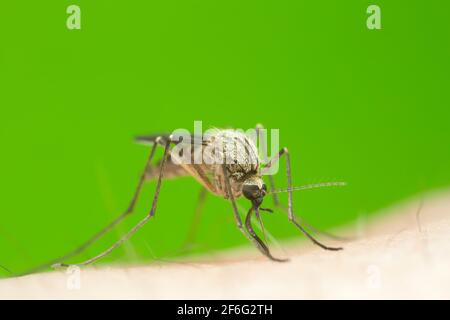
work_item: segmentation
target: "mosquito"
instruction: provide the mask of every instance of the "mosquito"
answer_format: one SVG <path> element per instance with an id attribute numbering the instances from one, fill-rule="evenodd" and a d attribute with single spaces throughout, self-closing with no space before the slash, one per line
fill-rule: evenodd
<path id="1" fill-rule="evenodd" d="M 263 163 L 258 154 L 255 142 L 242 132 L 229 129 L 217 129 L 213 134 L 201 136 L 192 136 L 189 142 L 174 138 L 173 134 L 159 134 L 136 137 L 137 142 L 151 145 L 151 150 L 131 201 L 126 211 L 75 250 L 44 266 L 36 268 L 40 270 L 45 267 L 70 267 L 65 261 L 79 254 L 127 217 L 133 213 L 144 183 L 150 180 L 157 180 L 151 208 L 147 215 L 108 249 L 89 259 L 75 264 L 77 266 L 87 266 L 106 256 L 126 241 L 152 218 L 155 214 L 163 180 L 183 176 L 191 176 L 200 183 L 207 192 L 223 198 L 230 203 L 237 227 L 248 240 L 265 256 L 273 261 L 281 262 L 289 260 L 274 257 L 265 242 L 257 235 L 252 226 L 252 218 L 254 214 L 257 219 L 264 233 L 264 228 L 260 212 L 273 212 L 273 210 L 262 206 L 265 195 L 271 195 L 276 206 L 282 208 L 277 193 L 288 192 L 288 200 L 287 213 L 289 221 L 316 245 L 326 250 L 338 251 L 342 247 L 328 247 L 317 240 L 306 230 L 313 228 L 302 223 L 294 214 L 293 205 L 293 191 L 320 187 L 337 186 L 344 186 L 345 182 L 330 182 L 298 187 L 292 186 L 290 155 L 287 148 L 283 148 L 269 160 Z M 287 185 L 287 189 L 281 190 L 275 189 L 273 176 L 269 175 L 270 192 L 262 178 L 276 162 L 280 161 L 281 157 L 285 158 Z M 183 152 L 174 152 L 177 146 L 184 144 L 188 143 L 192 152 L 191 157 L 199 152 L 206 158 L 203 163 L 179 162 Z M 236 200 L 242 197 L 250 201 L 250 207 L 243 222 L 238 210 Z M 163 157 L 156 165 L 152 163 L 158 146 L 164 149 Z M 205 150 L 212 146 L 221 146 L 223 152 L 214 152 L 206 154 Z M 255 132 L 261 132 L 262 126 L 258 125 Z M 232 162 L 222 161 L 227 157 L 231 158 Z"/>

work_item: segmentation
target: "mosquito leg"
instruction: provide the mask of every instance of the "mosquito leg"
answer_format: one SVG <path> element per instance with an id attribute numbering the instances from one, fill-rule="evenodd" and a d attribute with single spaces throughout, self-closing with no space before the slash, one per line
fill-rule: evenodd
<path id="1" fill-rule="evenodd" d="M 158 199 L 161 186 L 164 168 L 169 154 L 169 149 L 171 141 L 170 139 L 165 142 L 165 146 L 163 159 L 160 166 L 160 171 L 151 209 L 144 219 L 143 219 L 136 225 L 127 233 L 120 239 L 105 251 L 94 257 L 83 262 L 77 264 L 75 265 L 81 266 L 85 266 L 93 263 L 107 255 L 127 240 L 137 231 L 144 225 L 145 225 L 148 220 L 154 216 L 156 210 L 157 204 Z M 70 266 L 65 264 L 61 264 L 61 266 Z"/>
<path id="2" fill-rule="evenodd" d="M 281 204 L 277 193 L 272 193 L 272 199 L 275 207 L 279 207 L 282 206 Z M 269 175 L 268 177 L 270 186 L 270 191 L 272 191 L 276 189 L 275 185 L 275 181 L 273 175 Z"/>
<path id="3" fill-rule="evenodd" d="M 302 224 L 306 226 L 306 228 L 313 231 L 314 233 L 319 234 L 332 239 L 340 241 L 349 241 L 354 240 L 353 238 L 349 237 L 338 236 L 328 232 L 320 230 L 316 228 L 304 220 L 297 217 Z M 286 213 L 288 213 L 287 209 L 280 201 L 277 193 L 272 193 L 271 195 L 273 200 L 274 206 L 282 210 Z M 269 175 L 268 177 L 271 191 L 276 190 L 275 181 L 273 175 Z"/>
<path id="4" fill-rule="evenodd" d="M 26 272 L 19 275 L 25 275 L 41 271 L 53 266 L 55 267 L 59 266 L 61 261 L 67 260 L 81 253 L 97 240 L 100 238 L 113 228 L 129 215 L 133 212 L 135 206 L 141 191 L 143 184 L 145 180 L 146 173 L 151 165 L 151 163 L 155 153 L 157 145 L 162 143 L 159 139 L 155 139 L 144 169 L 140 177 L 140 179 L 136 188 L 132 199 L 126 211 L 120 215 L 114 220 L 100 231 L 95 234 L 89 239 L 77 248 L 65 255 L 48 263 L 44 264 Z"/>
<path id="5" fill-rule="evenodd" d="M 294 214 L 293 209 L 293 201 L 292 180 L 291 173 L 290 156 L 286 147 L 280 151 L 279 156 L 285 155 L 286 161 L 286 171 L 288 183 L 289 192 L 288 193 L 288 216 L 290 221 L 306 236 L 315 244 L 326 250 L 330 250 L 334 251 L 341 250 L 343 249 L 340 247 L 329 247 L 321 243 L 317 240 L 305 230 L 297 220 Z"/>
<path id="6" fill-rule="evenodd" d="M 201 216 L 204 207 L 205 201 L 207 194 L 207 189 L 203 187 L 202 187 L 199 194 L 198 199 L 197 205 L 195 210 L 193 220 L 184 243 L 183 248 L 189 250 L 189 249 L 195 241 L 196 236 Z"/>
<path id="7" fill-rule="evenodd" d="M 246 228 L 250 235 L 253 240 L 254 241 L 252 241 L 261 252 L 272 261 L 281 262 L 285 262 L 289 260 L 287 259 L 281 259 L 273 257 L 270 252 L 268 248 L 262 240 L 258 237 L 251 224 L 251 217 L 254 210 L 253 206 L 247 214 L 245 222 Z"/>
<path id="8" fill-rule="evenodd" d="M 322 248 L 326 250 L 330 250 L 335 251 L 343 249 L 340 247 L 329 247 L 323 244 L 314 238 L 298 221 L 293 211 L 293 201 L 292 180 L 291 173 L 290 156 L 287 148 L 284 148 L 279 151 L 279 153 L 272 158 L 264 169 L 270 168 L 270 167 L 284 155 L 286 159 L 286 170 L 288 186 L 288 215 L 289 221 L 295 225 L 301 232 L 315 244 Z"/>
<path id="9" fill-rule="evenodd" d="M 251 243 L 264 255 L 271 260 L 279 262 L 288 261 L 286 260 L 274 258 L 267 247 L 262 241 L 262 240 L 258 238 L 256 234 L 253 230 L 250 225 L 249 229 L 247 224 L 246 226 L 250 234 L 247 233 L 242 223 L 233 193 L 232 192 L 228 174 L 225 164 L 223 164 L 222 167 L 225 182 L 226 194 L 232 205 L 234 215 L 236 223 L 238 228 Z M 252 207 L 247 216 L 247 220 L 251 220 L 251 213 L 253 209 Z M 250 233 L 253 232 L 253 234 Z"/>

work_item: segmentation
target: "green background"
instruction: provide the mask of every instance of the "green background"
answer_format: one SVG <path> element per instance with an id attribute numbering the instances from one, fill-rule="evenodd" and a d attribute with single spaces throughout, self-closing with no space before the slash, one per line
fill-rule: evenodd
<path id="1" fill-rule="evenodd" d="M 257 123 L 280 130 L 281 144 L 291 150 L 294 185 L 343 179 L 349 183 L 347 188 L 296 192 L 294 200 L 297 214 L 322 229 L 344 224 L 427 190 L 446 187 L 450 183 L 449 40 L 449 1 L 279 1 L 205 1 L 127 1 L 2 1 L 0 8 L 0 143 L 0 264 L 16 273 L 59 256 L 76 247 L 127 207 L 149 151 L 147 147 L 132 143 L 135 135 L 185 128 L 193 130 L 193 120 L 203 120 L 203 128 L 218 127 L 252 128 Z M 182 245 L 190 225 L 200 188 L 192 178 L 164 182 L 156 218 L 103 262 L 149 262 L 155 257 L 174 257 Z M 249 244 L 235 227 L 230 206 L 222 199 L 210 195 L 207 199 L 194 252 L 209 252 Z M 72 262 L 91 256 L 105 248 L 149 211 L 155 183 L 150 183 L 145 188 L 135 216 Z M 301 237 L 283 213 L 264 215 L 266 227 L 277 239 Z M 382 30 L 367 30 L 366 9 L 371 3 L 381 6 Z M 82 30 L 66 29 L 66 7 L 77 3 L 81 8 Z M 283 170 L 276 178 L 280 187 L 286 186 Z"/>

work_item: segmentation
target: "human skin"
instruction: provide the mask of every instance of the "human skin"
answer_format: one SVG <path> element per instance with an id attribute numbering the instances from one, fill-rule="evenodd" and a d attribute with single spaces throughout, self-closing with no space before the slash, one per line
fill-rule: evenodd
<path id="1" fill-rule="evenodd" d="M 359 238 L 343 244 L 345 250 L 337 252 L 325 251 L 305 241 L 281 244 L 284 252 L 276 252 L 290 258 L 290 262 L 280 263 L 269 261 L 250 248 L 235 250 L 212 256 L 194 257 L 178 261 L 162 262 L 137 266 L 104 266 L 81 269 L 79 276 L 75 270 L 62 270 L 14 278 L 0 280 L 0 299 L 201 299 L 420 299 L 450 299 L 450 257 L 447 253 L 450 246 L 450 193 L 443 192 L 408 201 L 387 210 L 371 221 L 366 221 L 341 232 L 354 233 L 357 228 Z"/>

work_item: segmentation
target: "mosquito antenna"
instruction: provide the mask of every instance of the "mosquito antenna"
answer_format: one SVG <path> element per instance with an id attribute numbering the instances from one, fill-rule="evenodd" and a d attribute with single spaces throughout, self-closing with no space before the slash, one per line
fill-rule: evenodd
<path id="1" fill-rule="evenodd" d="M 268 192 L 268 194 L 285 193 L 285 192 L 294 191 L 305 190 L 319 188 L 326 187 L 330 187 L 347 186 L 346 182 L 326 182 L 322 183 L 319 183 L 306 185 L 295 187 L 283 189 L 276 189 L 272 191 Z"/>

